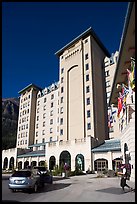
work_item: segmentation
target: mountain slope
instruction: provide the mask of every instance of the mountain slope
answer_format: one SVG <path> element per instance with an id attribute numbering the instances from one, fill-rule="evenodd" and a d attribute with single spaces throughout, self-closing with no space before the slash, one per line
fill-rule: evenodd
<path id="1" fill-rule="evenodd" d="M 16 142 L 17 128 L 18 121 L 19 107 L 19 99 L 17 98 L 8 98 L 6 99 L 2 99 L 2 150 L 5 149 L 12 148 L 16 146 Z"/>

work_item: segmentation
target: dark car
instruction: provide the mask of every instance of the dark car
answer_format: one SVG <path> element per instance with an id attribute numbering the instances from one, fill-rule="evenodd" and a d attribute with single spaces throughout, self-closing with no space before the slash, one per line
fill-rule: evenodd
<path id="1" fill-rule="evenodd" d="M 37 174 L 40 175 L 40 179 L 42 184 L 47 183 L 48 183 L 52 184 L 53 182 L 53 177 L 50 172 L 45 168 L 47 167 L 41 166 L 35 166 L 31 169 L 33 169 L 37 170 Z"/>
<path id="2" fill-rule="evenodd" d="M 35 170 L 30 170 L 26 169 L 28 170 L 20 170 L 16 171 L 11 175 L 9 179 L 9 185 L 8 183 L 9 190 L 10 188 L 12 192 L 15 192 L 17 190 L 34 190 L 32 191 L 37 192 L 38 188 L 38 186 L 39 188 L 41 184 L 40 181 L 40 177 Z"/>

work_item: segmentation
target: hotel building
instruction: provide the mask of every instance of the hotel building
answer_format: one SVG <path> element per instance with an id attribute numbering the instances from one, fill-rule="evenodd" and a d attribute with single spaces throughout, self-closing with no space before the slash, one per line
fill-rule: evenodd
<path id="1" fill-rule="evenodd" d="M 49 87 L 42 89 L 33 84 L 31 84 L 20 91 L 20 101 L 17 136 L 17 161 L 16 165 L 20 168 L 25 168 L 28 164 L 37 165 L 45 161 L 49 168 L 53 169 L 55 165 L 61 165 L 61 163 L 67 162 L 73 171 L 74 170 L 79 160 L 81 163 L 81 170 L 86 171 L 88 168 L 93 169 L 92 160 L 91 149 L 101 143 L 106 139 L 109 139 L 107 120 L 107 108 L 105 90 L 105 79 L 104 60 L 105 56 L 110 57 L 110 55 L 93 30 L 91 27 L 64 47 L 55 53 L 59 60 L 59 82 L 53 84 Z"/>
<path id="2" fill-rule="evenodd" d="M 134 101 L 129 106 L 128 111 L 130 118 L 122 130 L 125 131 L 122 133 L 116 117 L 117 122 L 108 128 L 108 114 L 112 108 L 117 110 L 117 95 L 118 91 L 116 88 L 117 83 L 126 81 L 123 74 L 127 68 L 124 63 L 124 56 L 131 57 L 135 56 L 131 52 L 134 45 L 134 14 L 134 5 L 130 3 L 128 18 L 126 18 L 126 29 L 121 42 L 120 52 L 115 52 L 114 55 L 110 55 L 91 27 L 88 29 L 54 54 L 59 58 L 59 81 L 43 89 L 33 84 L 29 85 L 20 91 L 20 102 L 18 123 L 17 140 L 16 148 L 2 151 L 2 169 L 11 168 L 11 166 L 21 168 L 25 168 L 29 165 L 41 165 L 46 164 L 51 171 L 57 165 L 59 166 L 63 163 L 67 162 L 73 172 L 78 164 L 82 171 L 90 170 L 103 171 L 105 168 L 117 170 L 119 162 L 125 162 L 124 159 L 125 152 L 123 146 L 128 143 L 130 154 L 128 153 L 131 159 L 130 163 L 132 164 L 131 177 L 133 181 L 135 177 L 135 145 L 134 141 L 135 137 L 134 114 L 135 109 Z M 123 46 L 126 50 L 128 45 L 128 55 L 124 55 Z M 128 125 L 128 131 L 126 133 L 126 125 Z M 119 70 L 121 66 L 125 70 Z M 130 37 L 131 42 L 127 41 Z M 132 44 L 130 48 L 130 43 Z"/>

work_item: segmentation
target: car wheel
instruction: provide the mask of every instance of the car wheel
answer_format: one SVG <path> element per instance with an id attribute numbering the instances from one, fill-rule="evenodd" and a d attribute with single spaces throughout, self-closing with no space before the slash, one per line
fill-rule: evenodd
<path id="1" fill-rule="evenodd" d="M 10 188 L 11 192 L 16 192 L 16 190 L 15 189 L 11 189 Z"/>
<path id="2" fill-rule="evenodd" d="M 34 188 L 34 189 L 35 194 L 38 190 L 38 185 L 39 184 L 35 183 Z"/>
<path id="3" fill-rule="evenodd" d="M 53 179 L 51 177 L 50 184 L 53 184 Z"/>
<path id="4" fill-rule="evenodd" d="M 41 185 L 43 188 L 45 186 L 44 182 L 42 182 Z"/>

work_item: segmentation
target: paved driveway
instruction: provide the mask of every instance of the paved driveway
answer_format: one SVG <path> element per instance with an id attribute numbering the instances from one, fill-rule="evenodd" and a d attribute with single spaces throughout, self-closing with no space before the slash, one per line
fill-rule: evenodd
<path id="1" fill-rule="evenodd" d="M 97 178 L 96 175 L 92 174 L 87 174 L 89 175 L 76 176 L 68 178 L 54 177 L 54 180 L 52 185 L 48 184 L 37 193 L 35 194 L 27 194 L 19 192 L 16 192 L 10 195 L 9 189 L 7 192 L 9 192 L 9 196 L 8 197 L 6 192 L 6 199 L 10 199 L 10 197 L 14 200 L 15 200 L 23 202 L 135 202 L 135 192 L 129 192 L 128 187 L 126 190 L 127 193 L 123 193 L 121 188 L 120 185 L 120 177 L 106 178 Z M 127 183 L 132 187 L 134 187 L 134 183 L 128 181 Z M 3 198 L 5 201 L 5 196 Z"/>
<path id="2" fill-rule="evenodd" d="M 44 202 L 135 202 L 135 193 L 133 192 L 129 192 L 128 188 L 126 191 L 128 193 L 123 193 L 123 192 L 120 186 L 120 177 L 106 178 L 96 178 L 95 175 L 87 174 L 89 175 L 80 176 L 76 176 L 65 179 L 58 179 L 54 181 L 53 185 L 49 185 L 47 189 L 46 194 L 41 194 L 40 198 L 35 198 L 33 201 L 32 199 L 29 201 L 39 202 L 40 200 Z M 134 187 L 134 184 L 130 182 L 130 186 Z"/>

